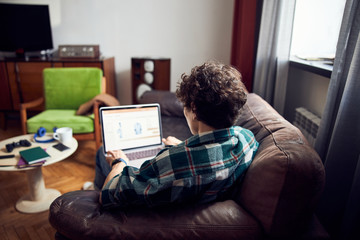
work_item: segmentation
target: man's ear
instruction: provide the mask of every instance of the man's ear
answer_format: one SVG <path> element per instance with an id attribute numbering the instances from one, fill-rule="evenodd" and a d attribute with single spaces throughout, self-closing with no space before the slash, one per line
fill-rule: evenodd
<path id="1" fill-rule="evenodd" d="M 191 103 L 191 111 L 193 114 L 193 120 L 197 120 L 196 112 L 196 108 L 194 104 L 195 103 Z"/>
<path id="2" fill-rule="evenodd" d="M 197 120 L 197 118 L 195 112 L 193 112 L 193 118 L 192 116 L 193 119 L 191 120 Z"/>

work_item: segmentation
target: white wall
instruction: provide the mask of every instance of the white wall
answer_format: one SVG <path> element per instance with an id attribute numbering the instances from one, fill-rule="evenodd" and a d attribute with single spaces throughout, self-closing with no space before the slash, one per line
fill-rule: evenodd
<path id="1" fill-rule="evenodd" d="M 284 116 L 288 121 L 293 122 L 295 115 L 295 109 L 299 107 L 304 107 L 316 115 L 321 117 L 325 106 L 327 93 L 330 80 L 329 78 L 294 67 L 290 66 L 289 70 L 287 86 L 287 91 L 285 105 Z"/>
<path id="2" fill-rule="evenodd" d="M 230 64 L 231 35 L 233 10 L 233 0 L 93 0 L 17 0 L 9 2 L 36 3 L 49 4 L 52 24 L 54 48 L 64 44 L 99 44 L 102 55 L 115 57 L 115 62 L 118 98 L 123 105 L 131 102 L 131 79 L 130 75 L 131 65 L 131 57 L 148 56 L 158 56 L 171 58 L 171 90 L 174 91 L 181 74 L 189 71 L 192 67 L 210 59 L 215 59 Z"/>

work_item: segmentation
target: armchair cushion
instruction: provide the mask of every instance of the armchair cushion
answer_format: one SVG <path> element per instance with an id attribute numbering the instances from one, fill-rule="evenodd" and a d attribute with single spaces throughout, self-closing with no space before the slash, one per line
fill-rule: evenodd
<path id="1" fill-rule="evenodd" d="M 54 127 L 60 128 L 61 127 L 69 127 L 73 129 L 73 134 L 82 133 L 89 133 L 94 132 L 94 123 L 93 114 L 89 116 L 82 116 L 76 115 L 76 110 L 68 109 L 62 109 L 58 110 L 46 110 L 35 116 L 31 118 L 27 121 L 28 133 L 35 133 L 40 127 L 44 127 L 47 132 L 52 132 Z"/>
<path id="2" fill-rule="evenodd" d="M 45 99 L 45 109 L 78 109 L 80 105 L 90 100 L 95 96 L 101 93 L 101 83 L 103 74 L 101 69 L 95 68 L 61 68 L 61 72 L 58 68 L 48 68 L 43 70 Z"/>

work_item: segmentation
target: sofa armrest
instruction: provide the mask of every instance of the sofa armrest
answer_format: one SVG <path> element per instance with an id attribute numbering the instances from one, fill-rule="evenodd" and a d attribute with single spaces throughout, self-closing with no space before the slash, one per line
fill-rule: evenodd
<path id="1" fill-rule="evenodd" d="M 147 91 L 143 94 L 139 100 L 140 105 L 141 104 L 154 103 L 159 103 L 160 105 L 162 115 L 170 116 L 175 117 L 184 117 L 183 110 L 183 106 L 181 102 L 177 99 L 175 93 L 169 91 L 159 90 L 153 90 L 151 91 Z"/>
<path id="2" fill-rule="evenodd" d="M 239 125 L 252 131 L 260 145 L 258 151 L 255 156 L 243 179 L 239 193 L 237 196 L 238 203 L 253 215 L 262 225 L 265 233 L 274 238 L 294 239 L 289 236 L 302 234 L 306 229 L 313 215 L 315 209 L 324 187 L 325 179 L 325 174 L 324 167 L 319 156 L 315 151 L 307 142 L 301 131 L 287 121 L 261 97 L 253 93 L 248 95 L 248 100 L 244 107 L 241 115 L 238 121 Z"/>
<path id="3" fill-rule="evenodd" d="M 255 219 L 242 208 L 232 200 L 200 205 L 191 205 L 179 207 L 171 206 L 152 209 L 142 208 L 138 209 L 114 210 L 103 210 L 98 202 L 99 195 L 99 191 L 73 191 L 65 194 L 57 198 L 50 206 L 49 219 L 50 223 L 61 235 L 71 239 L 185 239 L 261 239 L 262 235 L 262 231 L 260 226 Z"/>

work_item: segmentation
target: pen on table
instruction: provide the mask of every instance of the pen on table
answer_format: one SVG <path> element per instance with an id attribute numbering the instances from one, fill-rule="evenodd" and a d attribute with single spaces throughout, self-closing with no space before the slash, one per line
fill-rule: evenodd
<path id="1" fill-rule="evenodd" d="M 9 154 L 11 155 L 0 155 L 0 159 L 13 158 L 16 156 L 13 154 Z"/>

